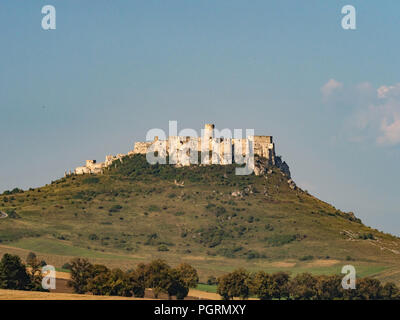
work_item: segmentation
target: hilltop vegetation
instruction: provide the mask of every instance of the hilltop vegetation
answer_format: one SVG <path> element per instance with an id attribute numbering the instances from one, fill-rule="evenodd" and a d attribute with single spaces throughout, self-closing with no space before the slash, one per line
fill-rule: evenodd
<path id="1" fill-rule="evenodd" d="M 127 269 L 152 257 L 161 258 L 174 265 L 184 261 L 195 266 L 202 280 L 211 275 L 219 275 L 240 266 L 253 270 L 277 271 L 282 269 L 295 272 L 336 273 L 340 270 L 340 262 L 350 263 L 357 266 L 361 273 L 397 281 L 400 277 L 394 270 L 398 269 L 399 239 L 365 226 L 353 214 L 343 212 L 298 188 L 292 189 L 287 182 L 288 178 L 277 168 L 270 166 L 268 176 L 235 176 L 235 166 L 197 166 L 178 168 L 168 165 L 149 165 L 143 155 L 135 155 L 116 162 L 102 175 L 67 176 L 43 187 L 24 191 L 7 192 L 0 197 L 0 211 L 8 213 L 8 217 L 0 220 L 0 252 L 10 248 L 20 248 L 46 255 L 46 261 L 59 267 L 71 257 L 77 256 L 100 260 L 106 264 Z"/>

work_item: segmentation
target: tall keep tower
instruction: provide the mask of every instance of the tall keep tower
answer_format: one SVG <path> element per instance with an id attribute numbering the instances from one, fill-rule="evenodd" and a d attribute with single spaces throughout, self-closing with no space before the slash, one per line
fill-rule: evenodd
<path id="1" fill-rule="evenodd" d="M 214 131 L 215 125 L 213 124 L 205 124 L 204 131 L 204 138 L 207 140 L 209 140 L 213 138 L 214 136 Z"/>

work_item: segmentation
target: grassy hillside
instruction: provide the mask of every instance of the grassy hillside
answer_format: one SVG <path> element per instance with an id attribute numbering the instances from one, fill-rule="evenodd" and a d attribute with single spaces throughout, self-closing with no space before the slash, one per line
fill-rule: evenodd
<path id="1" fill-rule="evenodd" d="M 0 211 L 7 213 L 9 217 L 0 219 L 0 253 L 9 252 L 17 253 L 24 257 L 29 251 L 33 251 L 58 267 L 74 256 L 86 257 L 113 267 L 129 268 L 139 262 L 161 257 L 173 265 L 183 261 L 188 262 L 197 267 L 203 282 L 209 275 L 217 275 L 240 266 L 253 270 L 277 271 L 282 270 L 297 272 L 308 271 L 316 273 L 338 273 L 344 264 L 355 264 L 359 275 L 371 275 L 386 280 L 400 281 L 400 267 L 399 263 L 400 239 L 365 226 L 351 214 L 345 213 L 299 189 L 292 190 L 287 182 L 288 178 L 277 168 L 271 167 L 268 176 L 235 176 L 233 166 L 217 166 L 177 168 L 168 165 L 148 166 L 144 156 L 136 155 L 117 163 L 102 175 L 72 176 L 55 181 L 43 187 L 22 192 L 16 191 L 0 196 Z M 234 191 L 242 191 L 243 197 L 231 196 Z"/>

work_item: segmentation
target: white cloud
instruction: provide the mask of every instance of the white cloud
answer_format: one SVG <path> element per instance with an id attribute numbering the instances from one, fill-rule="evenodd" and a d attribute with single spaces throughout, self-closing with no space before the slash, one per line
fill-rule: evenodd
<path id="1" fill-rule="evenodd" d="M 377 91 L 379 99 L 380 98 L 388 98 L 393 97 L 400 96 L 400 83 L 397 83 L 397 84 L 390 86 L 381 86 Z"/>
<path id="2" fill-rule="evenodd" d="M 400 142 L 400 112 L 395 112 L 393 115 L 393 120 L 390 120 L 386 117 L 383 118 L 381 122 L 381 126 L 380 128 L 381 132 L 381 136 L 379 136 L 377 140 L 378 144 L 383 145 L 392 145 L 399 144 Z"/>
<path id="3" fill-rule="evenodd" d="M 339 103 L 351 105 L 353 110 L 351 116 L 346 120 L 347 124 L 347 133 L 349 141 L 362 143 L 368 141 L 375 141 L 376 144 L 383 146 L 400 145 L 400 83 L 392 85 L 383 85 L 376 89 L 368 82 L 363 82 L 351 88 L 345 88 L 341 94 L 342 99 Z M 331 79 L 320 89 L 325 99 L 327 97 L 334 98 L 338 94 L 337 89 L 344 87 L 341 83 L 335 80 Z"/>
<path id="4" fill-rule="evenodd" d="M 321 87 L 321 92 L 323 96 L 324 99 L 326 99 L 330 97 L 335 91 L 342 88 L 343 86 L 343 84 L 342 83 L 337 81 L 334 79 L 330 79 L 328 82 Z"/>

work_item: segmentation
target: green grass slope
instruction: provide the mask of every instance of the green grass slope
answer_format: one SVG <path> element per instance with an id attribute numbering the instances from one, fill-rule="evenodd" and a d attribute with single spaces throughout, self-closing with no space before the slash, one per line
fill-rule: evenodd
<path id="1" fill-rule="evenodd" d="M 272 167 L 268 176 L 235 176 L 234 166 L 197 166 L 178 168 L 169 165 L 149 166 L 144 156 L 136 155 L 116 163 L 102 175 L 72 176 L 60 179 L 40 188 L 0 196 L 0 211 L 7 213 L 9 217 L 0 219 L 0 253 L 14 251 L 22 256 L 30 251 L 34 251 L 58 267 L 73 256 L 85 257 L 116 267 L 128 268 L 141 261 L 148 261 L 157 257 L 162 258 L 173 264 L 189 262 L 199 269 L 202 281 L 211 275 L 217 275 L 240 266 L 253 270 L 328 273 L 338 273 L 344 264 L 354 264 L 359 275 L 371 275 L 386 280 L 400 281 L 400 267 L 399 263 L 400 239 L 365 226 L 351 214 L 345 213 L 299 189 L 292 190 L 287 183 L 287 178 L 279 169 Z M 233 191 L 241 191 L 244 195 L 240 197 L 231 196 Z"/>

